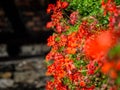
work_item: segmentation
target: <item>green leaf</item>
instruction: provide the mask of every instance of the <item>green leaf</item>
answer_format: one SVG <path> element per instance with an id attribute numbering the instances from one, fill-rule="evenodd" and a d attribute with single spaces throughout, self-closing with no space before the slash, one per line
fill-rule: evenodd
<path id="1" fill-rule="evenodd" d="M 120 76 L 118 76 L 118 78 L 116 80 L 117 85 L 120 85 Z"/>
<path id="2" fill-rule="evenodd" d="M 120 44 L 118 44 L 110 50 L 108 54 L 108 56 L 111 60 L 112 59 L 116 57 L 119 57 L 120 55 Z"/>
<path id="3" fill-rule="evenodd" d="M 78 30 L 80 23 L 79 21 L 78 23 L 77 23 L 73 26 L 71 25 L 69 29 L 65 32 L 63 32 L 63 34 L 67 34 L 68 35 L 72 33 L 73 32 L 79 31 Z"/>
<path id="4" fill-rule="evenodd" d="M 78 11 L 80 13 L 80 17 L 82 18 L 91 16 L 95 16 L 97 20 L 98 20 L 101 25 L 107 25 L 108 23 L 108 18 L 106 18 L 107 16 L 104 17 L 103 13 L 104 11 L 102 7 L 101 9 L 101 4 L 102 0 L 67 0 L 69 3 L 69 5 L 67 9 L 65 10 L 69 11 L 73 11 L 71 12 L 76 11 Z M 118 2 L 119 4 L 120 0 L 116 0 L 117 4 Z M 99 18 L 100 17 L 102 18 Z"/>
<path id="5" fill-rule="evenodd" d="M 55 41 L 59 42 L 57 41 L 60 41 L 60 37 L 56 37 L 55 40 Z"/>
<path id="6" fill-rule="evenodd" d="M 65 47 L 63 46 L 61 46 L 58 51 L 58 52 L 62 52 L 63 51 Z"/>
<path id="7" fill-rule="evenodd" d="M 69 58 L 73 60 L 76 60 L 76 55 L 74 54 L 69 54 Z"/>
<path id="8" fill-rule="evenodd" d="M 68 85 L 72 83 L 68 77 L 64 77 L 66 78 L 63 78 L 63 84 Z"/>
<path id="9" fill-rule="evenodd" d="M 71 90 L 75 90 L 76 86 L 72 84 L 71 84 L 67 87 Z"/>
<path id="10" fill-rule="evenodd" d="M 120 5 L 120 0 L 115 0 L 116 4 L 119 5 Z"/>
<path id="11" fill-rule="evenodd" d="M 81 60 L 83 59 L 79 60 L 74 60 L 74 65 L 78 68 L 80 68 L 82 66 L 86 66 L 87 62 L 86 64 L 85 60 Z"/>
<path id="12" fill-rule="evenodd" d="M 45 61 L 45 63 L 48 67 L 49 66 L 55 62 L 52 60 L 48 61 Z"/>
<path id="13" fill-rule="evenodd" d="M 87 72 L 86 70 L 82 70 L 82 73 L 81 71 L 82 75 L 86 76 Z"/>

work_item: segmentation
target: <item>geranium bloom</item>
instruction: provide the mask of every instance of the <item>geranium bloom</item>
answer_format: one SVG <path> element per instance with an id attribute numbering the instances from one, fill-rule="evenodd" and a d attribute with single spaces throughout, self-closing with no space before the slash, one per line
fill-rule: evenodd
<path id="1" fill-rule="evenodd" d="M 55 54 L 55 53 L 51 51 L 52 52 L 50 52 L 46 55 L 46 59 L 47 61 L 52 60 Z"/>
<path id="2" fill-rule="evenodd" d="M 53 25 L 53 23 L 52 22 L 48 22 L 46 25 L 46 29 L 47 27 L 48 29 L 52 27 Z"/>
<path id="3" fill-rule="evenodd" d="M 49 46 L 53 46 L 55 43 L 55 36 L 51 36 L 46 40 L 48 41 L 47 45 Z"/>
<path id="4" fill-rule="evenodd" d="M 60 82 L 57 86 L 56 84 L 56 90 L 68 90 L 66 86 L 61 83 Z"/>
<path id="5" fill-rule="evenodd" d="M 115 68 L 116 68 L 116 70 L 120 71 L 120 60 L 118 60 L 117 64 Z"/>
<path id="6" fill-rule="evenodd" d="M 104 74 L 108 74 L 111 78 L 116 79 L 117 77 L 117 70 L 119 69 L 116 69 L 120 66 L 119 65 L 116 61 L 111 61 L 113 62 L 105 62 L 102 67 L 101 70 Z"/>
<path id="7" fill-rule="evenodd" d="M 114 35 L 113 31 L 109 30 L 105 31 L 103 31 L 98 34 L 94 35 L 93 35 L 86 40 L 85 44 L 84 49 L 86 56 L 93 58 L 91 59 L 95 59 L 99 60 L 105 57 L 107 54 L 110 48 L 113 47 L 116 42 L 116 37 Z"/>
<path id="8" fill-rule="evenodd" d="M 116 6 L 114 2 L 113 4 L 113 0 L 107 0 L 107 2 L 104 1 L 106 0 L 102 0 L 102 6 L 104 9 L 104 14 L 105 16 L 107 12 L 111 12 L 109 13 L 114 14 L 117 16 L 118 15 L 118 11 Z"/>
<path id="9" fill-rule="evenodd" d="M 65 72 L 61 66 L 62 65 L 59 65 L 55 63 L 53 64 L 49 66 L 48 65 L 48 69 L 46 75 L 49 75 L 47 76 L 52 75 L 57 78 L 60 79 L 64 77 L 66 73 Z"/>
<path id="10" fill-rule="evenodd" d="M 75 48 L 78 44 L 77 43 L 77 39 L 75 31 L 74 33 L 73 33 L 68 36 L 68 40 L 67 45 L 68 47 Z"/>
<path id="11" fill-rule="evenodd" d="M 85 87 L 86 85 L 84 81 L 80 81 L 80 85 L 81 87 Z"/>
<path id="12" fill-rule="evenodd" d="M 68 47 L 67 47 L 65 51 L 66 53 L 71 54 L 75 54 L 77 50 L 76 48 Z"/>
<path id="13" fill-rule="evenodd" d="M 117 76 L 117 72 L 114 70 L 110 70 L 109 74 L 111 78 L 116 79 L 118 75 Z"/>
<path id="14" fill-rule="evenodd" d="M 73 63 L 73 61 L 68 58 L 65 58 L 64 66 L 65 66 L 66 71 L 68 71 L 68 73 L 72 71 L 74 68 L 75 70 L 75 67 Z"/>
<path id="15" fill-rule="evenodd" d="M 62 3 L 62 7 L 63 9 L 67 8 L 69 4 L 67 4 L 69 3 L 65 1 L 63 2 Z"/>
<path id="16" fill-rule="evenodd" d="M 74 25 L 78 19 L 78 14 L 80 14 L 76 11 L 70 14 L 70 22 L 69 20 L 70 24 Z"/>
<path id="17" fill-rule="evenodd" d="M 76 84 L 77 86 L 78 82 L 79 81 L 80 81 L 82 76 L 81 73 L 77 72 L 73 73 L 72 73 L 68 75 L 70 80 Z"/>
<path id="18" fill-rule="evenodd" d="M 46 90 L 54 90 L 54 83 L 52 81 L 48 81 L 46 85 Z"/>
<path id="19" fill-rule="evenodd" d="M 101 71 L 105 74 L 106 74 L 111 70 L 114 65 L 114 63 L 112 62 L 108 62 L 104 63 L 104 65 L 102 67 Z"/>
<path id="20" fill-rule="evenodd" d="M 88 74 L 94 74 L 96 68 L 94 62 L 91 61 L 87 66 L 88 70 Z"/>
<path id="21" fill-rule="evenodd" d="M 63 16 L 62 17 L 62 12 L 60 10 L 56 10 L 56 12 L 55 10 L 52 16 L 51 14 L 51 19 L 54 27 L 55 26 L 60 22 L 60 21 Z"/>
<path id="22" fill-rule="evenodd" d="M 53 11 L 55 7 L 53 4 L 49 4 L 47 9 L 47 13 L 50 13 L 52 9 Z"/>
<path id="23" fill-rule="evenodd" d="M 61 33 L 63 29 L 62 25 L 59 23 L 57 24 L 56 25 L 56 31 L 59 33 Z"/>
<path id="24" fill-rule="evenodd" d="M 59 46 L 65 46 L 67 44 L 67 40 L 68 40 L 66 35 L 61 35 L 60 37 Z"/>

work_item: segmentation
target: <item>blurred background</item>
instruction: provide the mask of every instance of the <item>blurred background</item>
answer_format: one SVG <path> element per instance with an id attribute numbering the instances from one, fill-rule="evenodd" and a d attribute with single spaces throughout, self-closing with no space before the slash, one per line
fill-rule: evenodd
<path id="1" fill-rule="evenodd" d="M 45 90 L 45 85 L 46 81 L 50 78 L 45 76 L 46 68 L 46 66 L 44 62 L 45 56 L 49 51 L 51 47 L 47 47 L 46 43 L 48 37 L 54 32 L 51 30 L 47 30 L 45 26 L 46 22 L 50 20 L 50 16 L 46 14 L 46 9 L 49 3 L 55 3 L 55 0 L 0 0 L 0 90 Z"/>

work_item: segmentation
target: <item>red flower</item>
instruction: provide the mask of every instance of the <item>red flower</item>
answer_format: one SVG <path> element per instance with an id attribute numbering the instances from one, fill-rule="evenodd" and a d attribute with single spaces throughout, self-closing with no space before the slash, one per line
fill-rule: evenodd
<path id="1" fill-rule="evenodd" d="M 66 47 L 65 53 L 66 52 L 68 54 L 75 54 L 77 49 L 76 48 Z"/>
<path id="2" fill-rule="evenodd" d="M 48 82 L 47 82 L 46 86 L 46 90 L 54 90 L 54 83 L 50 81 Z"/>
<path id="3" fill-rule="evenodd" d="M 60 40 L 59 45 L 61 46 L 65 46 L 67 43 L 67 36 L 62 34 L 60 37 Z"/>
<path id="4" fill-rule="evenodd" d="M 61 10 L 58 10 L 54 11 L 55 12 L 51 15 L 51 19 L 53 23 L 53 26 L 58 25 L 56 24 L 60 23 L 60 21 L 63 16 Z"/>
<path id="5" fill-rule="evenodd" d="M 111 78 L 116 79 L 118 75 L 117 72 L 120 71 L 120 61 L 118 60 L 119 61 L 115 60 L 110 61 L 104 62 L 103 66 L 102 66 L 101 70 L 104 74 L 108 74 Z"/>
<path id="6" fill-rule="evenodd" d="M 115 24 L 116 21 L 114 16 L 110 16 L 109 19 L 109 26 L 110 28 L 114 28 Z"/>
<path id="7" fill-rule="evenodd" d="M 62 3 L 62 7 L 63 9 L 67 8 L 69 4 L 67 4 L 69 3 L 65 1 L 63 2 Z"/>
<path id="8" fill-rule="evenodd" d="M 69 35 L 68 34 L 68 38 L 67 47 L 75 49 L 75 48 L 80 46 L 81 44 L 80 45 L 81 41 L 80 43 L 81 38 L 78 37 L 78 33 L 74 32 L 72 33 Z"/>
<path id="9" fill-rule="evenodd" d="M 57 1 L 56 3 L 56 7 L 59 8 L 61 8 L 61 1 Z"/>
<path id="10" fill-rule="evenodd" d="M 48 29 L 52 27 L 53 25 L 53 23 L 52 22 L 48 22 L 46 25 L 46 29 L 47 27 Z"/>
<path id="11" fill-rule="evenodd" d="M 115 70 L 111 70 L 109 74 L 111 78 L 116 79 L 117 77 L 118 76 L 116 71 Z"/>
<path id="12" fill-rule="evenodd" d="M 101 69 L 101 70 L 104 74 L 108 74 L 110 70 L 111 70 L 113 66 L 113 62 L 108 62 L 104 63 L 104 64 Z"/>
<path id="13" fill-rule="evenodd" d="M 96 68 L 94 64 L 94 62 L 90 62 L 87 67 L 88 69 L 88 74 L 94 74 Z"/>
<path id="14" fill-rule="evenodd" d="M 78 35 L 78 38 L 82 38 L 88 35 L 88 30 L 91 28 L 88 27 L 88 23 L 85 21 L 84 21 L 80 24 L 79 28 L 78 33 L 77 37 Z"/>
<path id="15" fill-rule="evenodd" d="M 72 60 L 68 59 L 70 58 L 65 58 L 65 60 L 64 65 L 66 70 L 69 71 L 73 71 L 71 70 L 75 69 L 75 67 Z M 68 73 L 69 73 L 69 72 L 68 71 Z"/>
<path id="16" fill-rule="evenodd" d="M 49 46 L 53 46 L 55 43 L 55 36 L 51 36 L 46 40 L 48 41 L 47 45 Z"/>
<path id="17" fill-rule="evenodd" d="M 49 52 L 46 56 L 46 61 L 52 60 L 55 53 L 51 51 L 52 52 Z"/>
<path id="18" fill-rule="evenodd" d="M 70 22 L 69 20 L 70 24 L 74 25 L 77 21 L 78 19 L 78 12 L 77 11 L 70 14 Z"/>
<path id="19" fill-rule="evenodd" d="M 80 81 L 80 85 L 81 87 L 85 87 L 86 85 L 84 81 Z"/>
<path id="20" fill-rule="evenodd" d="M 73 73 L 72 73 L 68 75 L 70 80 L 76 84 L 76 85 L 80 84 L 77 82 L 80 81 L 82 76 L 81 73 L 77 72 Z"/>
<path id="21" fill-rule="evenodd" d="M 56 86 L 56 90 L 68 90 L 66 86 L 61 83 L 58 83 Z"/>
<path id="22" fill-rule="evenodd" d="M 63 55 L 59 53 L 55 53 L 54 55 L 54 59 L 57 60 L 59 60 L 64 59 Z"/>
<path id="23" fill-rule="evenodd" d="M 51 11 L 52 10 L 54 10 L 55 6 L 53 4 L 49 4 L 47 10 L 48 15 Z"/>
<path id="24" fill-rule="evenodd" d="M 105 31 L 103 31 L 98 34 L 94 35 L 93 35 L 86 40 L 85 44 L 84 49 L 86 56 L 91 57 L 93 59 L 98 59 L 99 60 L 105 57 L 107 54 L 110 48 L 113 47 L 116 42 L 116 37 L 114 35 L 113 31 L 109 30 Z"/>
<path id="25" fill-rule="evenodd" d="M 104 1 L 106 0 L 102 0 L 102 6 L 104 9 L 104 14 L 105 16 L 108 11 L 109 13 L 115 15 L 113 16 L 118 16 L 118 12 L 119 13 L 116 6 L 114 2 L 113 1 L 115 0 L 107 0 L 107 2 Z"/>
<path id="26" fill-rule="evenodd" d="M 118 60 L 117 65 L 115 67 L 116 70 L 120 71 L 120 60 Z"/>
<path id="27" fill-rule="evenodd" d="M 63 29 L 63 28 L 60 24 L 59 22 L 57 25 L 56 23 L 56 31 L 59 33 L 61 33 Z"/>

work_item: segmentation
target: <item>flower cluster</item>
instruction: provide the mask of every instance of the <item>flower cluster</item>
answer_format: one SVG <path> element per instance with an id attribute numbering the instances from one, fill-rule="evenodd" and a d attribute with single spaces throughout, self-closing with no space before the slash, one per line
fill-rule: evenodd
<path id="1" fill-rule="evenodd" d="M 51 21 L 47 23 L 46 27 L 49 28 L 54 28 L 55 33 L 51 36 L 48 38 L 48 42 L 47 45 L 51 47 L 51 51 L 47 54 L 46 59 L 46 63 L 48 64 L 47 69 L 46 75 L 51 76 L 51 80 L 47 82 L 46 86 L 46 90 L 116 90 L 120 88 L 120 43 L 119 45 L 120 39 L 120 29 L 119 25 L 120 21 L 119 20 L 116 24 L 115 20 L 119 17 L 120 13 L 120 12 L 117 8 L 117 7 L 113 1 L 114 0 L 102 0 L 101 3 L 102 8 L 98 7 L 104 10 L 103 14 L 104 18 L 105 16 L 109 16 L 109 24 L 105 26 L 100 25 L 99 21 L 97 20 L 95 16 L 80 17 L 80 12 L 77 10 L 66 11 L 69 6 L 70 2 L 68 4 L 67 0 L 56 0 L 56 4 L 49 4 L 48 6 L 47 13 L 52 15 L 51 16 Z"/>
<path id="2" fill-rule="evenodd" d="M 114 0 L 107 0 L 105 3 L 105 0 L 102 0 L 102 6 L 104 9 L 104 14 L 105 16 L 108 12 L 110 14 L 109 19 L 109 27 L 113 29 L 115 29 L 113 28 L 117 25 L 116 24 L 119 24 L 117 26 L 120 28 L 120 22 L 119 21 L 116 23 L 117 20 L 116 20 L 119 15 L 120 11 L 120 10 L 117 9 L 116 4 L 112 1 Z"/>

